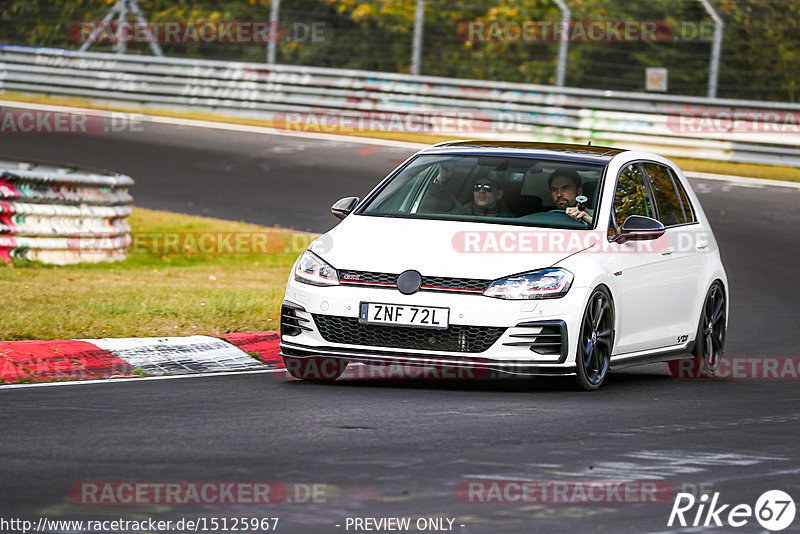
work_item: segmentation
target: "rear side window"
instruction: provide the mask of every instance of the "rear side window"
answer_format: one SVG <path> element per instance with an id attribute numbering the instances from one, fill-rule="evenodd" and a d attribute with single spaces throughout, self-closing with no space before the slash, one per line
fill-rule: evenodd
<path id="1" fill-rule="evenodd" d="M 678 177 L 674 175 L 674 172 L 670 171 L 673 177 L 674 182 L 678 190 L 679 195 L 684 211 L 686 218 L 686 223 L 693 223 L 697 221 L 693 208 L 686 192 Z"/>
<path id="2" fill-rule="evenodd" d="M 642 163 L 649 178 L 658 213 L 658 218 L 666 227 L 694 222 L 694 214 L 683 187 L 677 181 L 668 167 L 663 165 L 652 163 Z"/>
<path id="3" fill-rule="evenodd" d="M 654 218 L 654 212 L 641 170 L 638 164 L 628 165 L 620 174 L 615 192 L 611 224 L 609 228 L 609 237 L 616 237 L 625 219 L 632 215 L 638 215 Z"/>

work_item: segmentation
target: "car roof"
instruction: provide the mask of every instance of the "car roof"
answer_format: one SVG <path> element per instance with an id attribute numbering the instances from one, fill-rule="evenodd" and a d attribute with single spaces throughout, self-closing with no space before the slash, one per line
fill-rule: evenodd
<path id="1" fill-rule="evenodd" d="M 615 156 L 627 150 L 613 148 L 587 145 L 535 142 L 513 141 L 467 140 L 463 141 L 451 141 L 437 144 L 422 150 L 420 154 L 503 155 L 521 157 L 535 157 L 587 163 L 607 163 Z"/>

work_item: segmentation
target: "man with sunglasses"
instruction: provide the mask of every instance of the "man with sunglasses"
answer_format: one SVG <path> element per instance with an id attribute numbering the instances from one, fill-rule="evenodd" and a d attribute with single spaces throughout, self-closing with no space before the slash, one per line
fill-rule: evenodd
<path id="1" fill-rule="evenodd" d="M 462 215 L 473 215 L 491 217 L 514 217 L 513 213 L 501 202 L 504 192 L 501 182 L 491 175 L 474 179 L 471 187 L 473 194 L 472 202 L 463 205 L 446 185 L 448 181 L 454 174 L 454 162 L 441 162 L 439 166 L 437 176 L 433 181 L 431 189 L 423 203 L 421 211 L 435 213 L 452 213 Z M 443 206 L 449 203 L 449 207 Z"/>
<path id="2" fill-rule="evenodd" d="M 511 212 L 501 201 L 504 193 L 502 185 L 500 182 L 490 177 L 476 178 L 473 184 L 473 202 L 466 205 L 466 212 L 474 215 L 490 217 L 511 217 L 515 216 Z"/>

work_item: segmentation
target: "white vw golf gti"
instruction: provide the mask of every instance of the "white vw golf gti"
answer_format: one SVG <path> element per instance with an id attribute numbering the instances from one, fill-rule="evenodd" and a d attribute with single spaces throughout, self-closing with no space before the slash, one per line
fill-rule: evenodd
<path id="1" fill-rule="evenodd" d="M 289 373 L 300 379 L 337 379 L 350 362 L 480 370 L 493 374 L 572 375 L 585 390 L 599 389 L 611 369 L 690 356 L 706 372 L 714 372 L 724 351 L 728 311 L 728 284 L 716 241 L 699 202 L 681 170 L 669 160 L 651 153 L 588 146 L 514 142 L 458 141 L 428 147 L 405 161 L 362 200 L 351 196 L 335 203 L 331 211 L 343 221 L 311 244 L 293 266 L 282 307 L 280 349 Z"/>

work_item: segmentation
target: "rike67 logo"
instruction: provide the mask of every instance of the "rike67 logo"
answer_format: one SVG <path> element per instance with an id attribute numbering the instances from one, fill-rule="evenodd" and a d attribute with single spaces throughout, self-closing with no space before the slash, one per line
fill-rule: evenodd
<path id="1" fill-rule="evenodd" d="M 761 495 L 757 500 L 754 507 L 747 504 L 725 504 L 720 501 L 720 493 L 716 492 L 711 496 L 704 494 L 697 498 L 691 493 L 678 493 L 673 504 L 667 525 L 672 526 L 676 524 L 682 527 L 720 527 L 724 525 L 736 528 L 746 526 L 753 518 L 764 528 L 771 531 L 780 531 L 789 527 L 794 520 L 796 512 L 795 504 L 792 498 L 787 493 L 780 490 L 769 490 Z"/>

